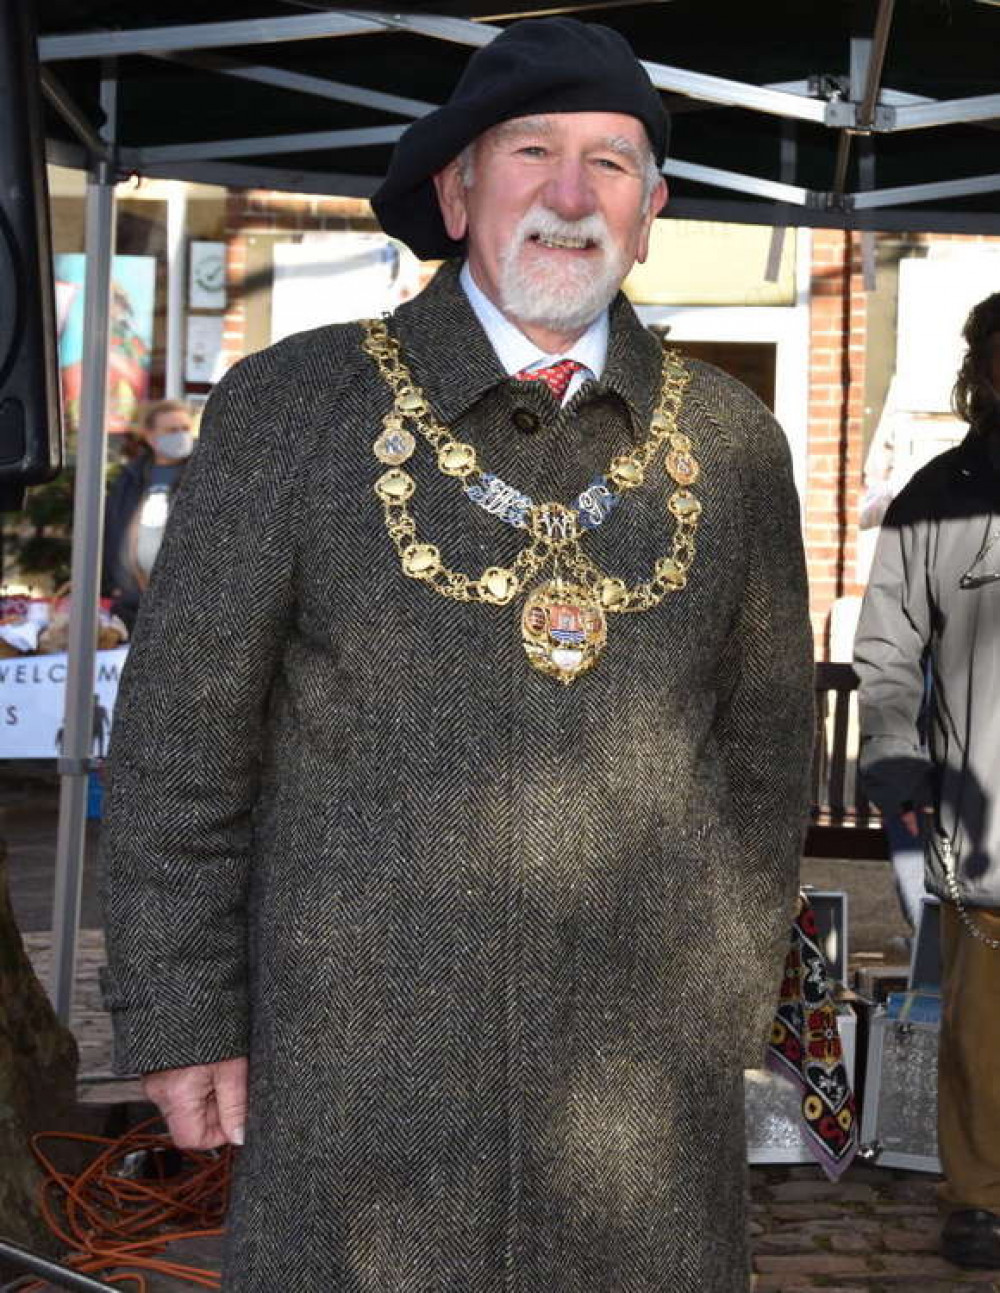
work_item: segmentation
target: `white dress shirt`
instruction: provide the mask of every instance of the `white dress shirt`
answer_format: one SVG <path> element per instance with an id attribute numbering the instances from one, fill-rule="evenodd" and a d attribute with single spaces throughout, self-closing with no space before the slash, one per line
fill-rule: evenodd
<path id="1" fill-rule="evenodd" d="M 556 355 L 542 351 L 509 320 L 503 314 L 476 284 L 466 261 L 461 271 L 459 281 L 502 366 L 509 375 L 528 369 L 547 367 L 564 359 L 572 359 L 583 366 L 572 375 L 562 401 L 563 406 L 586 380 L 599 378 L 605 366 L 609 334 L 608 311 L 604 310 L 568 349 Z"/>

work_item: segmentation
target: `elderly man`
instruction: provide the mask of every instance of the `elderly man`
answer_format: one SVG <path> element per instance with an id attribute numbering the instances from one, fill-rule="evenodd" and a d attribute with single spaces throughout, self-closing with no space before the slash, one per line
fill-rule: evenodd
<path id="1" fill-rule="evenodd" d="M 450 102 L 404 135 L 375 206 L 385 228 L 426 257 L 450 258 L 425 291 L 391 318 L 296 336 L 238 366 L 216 390 L 155 571 L 120 696 L 106 841 L 110 1004 L 116 1016 L 119 1068 L 141 1071 L 181 1145 L 240 1144 L 224 1287 L 249 1293 L 428 1293 L 685 1293 L 746 1288 L 741 1070 L 761 1061 L 776 997 L 796 873 L 810 747 L 811 649 L 797 508 L 786 443 L 770 415 L 743 387 L 712 368 L 664 354 L 618 291 L 662 204 L 667 122 L 659 97 L 624 40 L 609 29 L 560 19 L 517 23 L 473 57 Z"/>

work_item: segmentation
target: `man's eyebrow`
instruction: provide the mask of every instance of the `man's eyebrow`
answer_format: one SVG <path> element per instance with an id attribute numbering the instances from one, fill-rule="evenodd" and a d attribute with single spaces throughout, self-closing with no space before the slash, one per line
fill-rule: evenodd
<path id="1" fill-rule="evenodd" d="M 600 141 L 600 146 L 627 158 L 637 165 L 641 165 L 642 160 L 640 152 L 633 142 L 622 136 L 609 136 Z"/>
<path id="2" fill-rule="evenodd" d="M 531 135 L 551 135 L 553 128 L 551 122 L 544 116 L 517 118 L 500 123 L 494 127 L 492 132 L 493 138 L 496 142 L 503 142 L 510 139 Z"/>

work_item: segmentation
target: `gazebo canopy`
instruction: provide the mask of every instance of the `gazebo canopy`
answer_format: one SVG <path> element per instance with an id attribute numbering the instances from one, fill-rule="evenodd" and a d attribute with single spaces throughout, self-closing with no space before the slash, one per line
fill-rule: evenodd
<path id="1" fill-rule="evenodd" d="M 558 13 L 606 22 L 627 36 L 666 96 L 675 118 L 668 173 L 673 197 L 668 214 L 687 217 L 822 226 L 1000 232 L 1000 164 L 993 161 L 1000 117 L 1000 0 L 767 0 L 755 5 L 740 0 L 433 0 L 426 5 L 374 3 L 358 11 L 305 0 L 142 0 L 36 0 L 52 160 L 83 164 L 102 120 L 100 82 L 117 85 L 117 163 L 121 171 L 247 186 L 364 196 L 371 193 L 385 169 L 393 141 L 407 121 L 446 99 L 470 52 L 515 17 Z"/>

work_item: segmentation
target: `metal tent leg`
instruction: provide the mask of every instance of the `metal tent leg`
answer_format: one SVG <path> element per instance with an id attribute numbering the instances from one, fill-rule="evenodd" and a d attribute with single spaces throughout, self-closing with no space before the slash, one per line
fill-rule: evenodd
<path id="1" fill-rule="evenodd" d="M 65 1023 L 69 1018 L 73 994 L 84 856 L 87 783 L 92 751 L 95 662 L 102 542 L 106 446 L 106 409 L 112 260 L 115 240 L 115 174 L 110 162 L 97 161 L 88 181 L 86 211 L 85 329 L 80 423 L 76 459 L 71 576 L 72 590 L 62 758 L 58 761 L 61 778 L 53 916 L 52 996 L 57 1014 Z M 102 104 L 108 124 L 105 132 L 114 135 L 116 82 L 107 75 L 102 82 Z"/>

